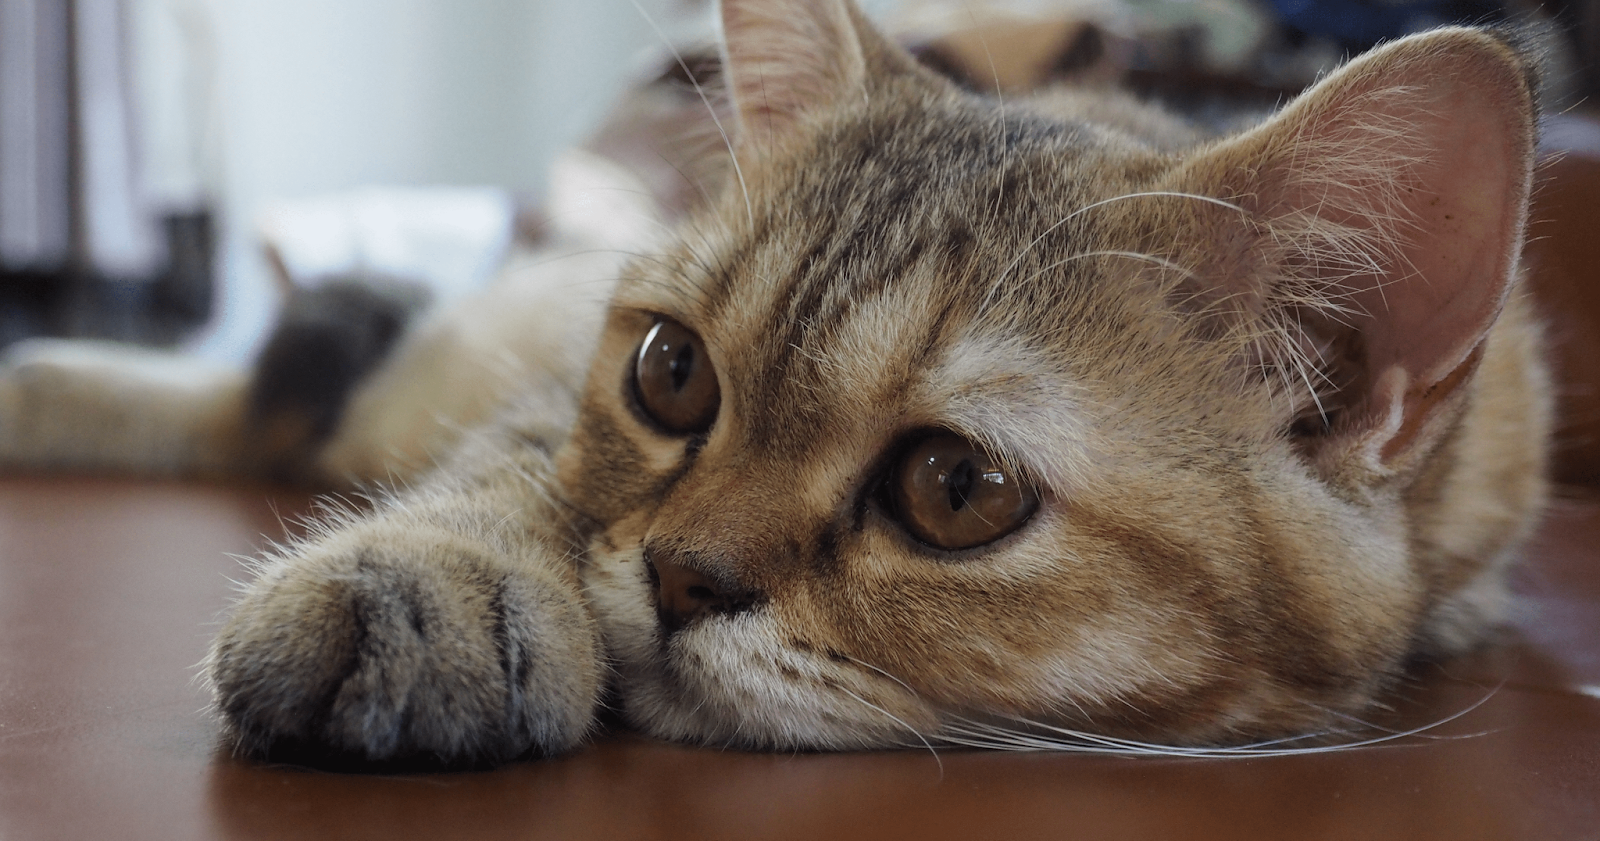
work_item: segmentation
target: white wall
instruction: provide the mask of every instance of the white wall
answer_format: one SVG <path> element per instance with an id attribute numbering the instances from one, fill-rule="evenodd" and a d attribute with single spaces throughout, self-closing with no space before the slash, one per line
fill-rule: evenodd
<path id="1" fill-rule="evenodd" d="M 195 344 L 200 352 L 213 357 L 245 358 L 270 320 L 274 295 L 253 238 L 252 222 L 267 202 L 368 185 L 500 185 L 537 195 L 552 155 L 575 141 L 598 119 L 645 49 L 658 41 L 650 24 L 631 0 L 131 0 L 139 96 L 154 120 L 146 142 L 147 184 L 158 201 L 179 206 L 210 195 L 224 212 L 220 321 Z M 652 16 L 665 19 L 680 11 L 681 0 L 640 0 Z"/>

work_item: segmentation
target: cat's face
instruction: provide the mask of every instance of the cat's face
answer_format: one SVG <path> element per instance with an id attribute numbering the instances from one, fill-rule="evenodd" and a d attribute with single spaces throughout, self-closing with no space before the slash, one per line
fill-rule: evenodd
<path id="1" fill-rule="evenodd" d="M 675 249 L 633 265 L 616 293 L 574 434 L 560 460 L 564 492 L 588 525 L 584 584 L 616 663 L 618 691 L 630 720 L 663 737 L 754 746 L 842 747 L 911 743 L 917 733 L 958 737 L 967 724 L 1022 719 L 1168 741 L 1198 742 L 1297 731 L 1366 701 L 1403 654 L 1428 594 L 1406 557 L 1407 528 L 1393 488 L 1356 479 L 1328 429 L 1302 433 L 1312 392 L 1284 379 L 1305 373 L 1265 346 L 1313 347 L 1349 341 L 1343 332 L 1249 327 L 1272 303 L 1226 292 L 1228 278 L 1276 271 L 1271 232 L 1240 221 L 1215 167 L 1163 150 L 1172 132 L 1136 137 L 1074 117 L 1070 106 L 1005 105 L 962 93 L 915 69 L 846 11 L 831 13 L 860 40 L 828 66 L 863 64 L 866 96 L 829 100 L 799 118 L 745 109 L 746 135 L 761 118 L 778 137 L 751 153 L 719 206 L 691 222 Z M 1367 409 L 1332 385 L 1317 398 L 1343 399 L 1351 419 Z M 1160 126 L 1161 119 L 1131 109 L 1126 124 Z M 1308 376 L 1346 376 L 1330 362 Z"/>

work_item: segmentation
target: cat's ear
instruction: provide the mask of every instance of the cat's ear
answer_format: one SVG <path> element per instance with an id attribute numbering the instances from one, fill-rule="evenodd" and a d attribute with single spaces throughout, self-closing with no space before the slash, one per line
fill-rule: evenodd
<path id="1" fill-rule="evenodd" d="M 874 63 L 883 60 L 887 45 L 850 0 L 723 0 L 720 4 L 724 72 L 736 115 L 739 146 L 762 147 L 784 138 L 808 114 L 820 111 L 849 98 L 866 98 Z"/>
<path id="2" fill-rule="evenodd" d="M 1487 332 L 1496 320 L 1514 281 L 1523 235 L 1537 132 L 1533 72 L 1519 51 L 1489 32 L 1454 27 L 1404 39 L 1375 50 L 1333 73 L 1267 123 L 1196 157 L 1185 166 L 1185 186 L 1236 203 L 1244 210 L 1243 250 L 1222 243 L 1208 246 L 1226 295 L 1255 299 L 1255 313 L 1278 317 L 1294 347 L 1288 353 L 1324 368 L 1339 411 L 1311 444 L 1320 462 L 1358 457 L 1380 473 L 1402 470 L 1439 435 L 1468 389 Z"/>

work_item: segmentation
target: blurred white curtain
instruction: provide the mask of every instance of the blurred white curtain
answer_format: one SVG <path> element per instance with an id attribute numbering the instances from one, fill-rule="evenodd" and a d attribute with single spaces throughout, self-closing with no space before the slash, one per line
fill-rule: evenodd
<path id="1" fill-rule="evenodd" d="M 79 173 L 79 200 L 82 208 L 84 256 L 99 276 L 116 281 L 146 281 L 154 278 L 165 262 L 164 245 L 155 212 L 142 192 L 138 139 L 130 97 L 133 89 L 128 51 L 128 26 L 123 0 L 73 0 L 73 39 L 77 97 Z"/>
<path id="2" fill-rule="evenodd" d="M 646 15 L 667 27 L 702 4 L 695 0 L 129 0 L 159 15 L 184 7 L 205 18 L 214 41 L 215 66 L 209 71 L 216 112 L 216 198 L 223 215 L 221 298 L 216 322 L 189 347 L 211 358 L 244 358 L 252 352 L 278 303 L 260 247 L 258 224 L 266 211 L 282 203 L 370 187 L 500 187 L 537 200 L 554 155 L 581 139 L 611 105 L 619 89 L 637 69 L 641 51 L 660 43 Z M 146 47 L 140 65 L 163 57 Z"/>
<path id="3" fill-rule="evenodd" d="M 50 271 L 64 266 L 70 256 L 71 236 L 70 124 L 69 57 L 70 6 L 67 0 L 0 0 L 0 269 Z"/>
<path id="4" fill-rule="evenodd" d="M 155 277 L 165 263 L 164 244 L 157 218 L 141 194 L 129 65 L 127 24 L 123 0 L 0 0 L 0 268 L 17 271 L 55 271 L 71 265 L 111 280 L 145 281 Z"/>

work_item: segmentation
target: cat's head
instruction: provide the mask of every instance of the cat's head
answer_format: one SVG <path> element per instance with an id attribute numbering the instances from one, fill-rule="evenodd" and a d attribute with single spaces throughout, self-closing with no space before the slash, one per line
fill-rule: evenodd
<path id="1" fill-rule="evenodd" d="M 689 223 L 672 250 L 634 263 L 616 292 L 573 436 L 559 459 L 563 489 L 587 525 L 586 592 L 605 631 L 628 719 L 663 737 L 754 746 L 847 747 L 911 743 L 917 733 L 954 737 L 965 722 L 1022 719 L 1168 741 L 1206 742 L 1301 730 L 1366 702 L 1407 651 L 1436 593 L 1410 561 L 1404 493 L 1460 417 L 1485 335 L 1502 307 L 1520 247 L 1533 139 L 1532 93 L 1518 54 L 1490 34 L 1456 29 L 1400 41 L 1345 66 L 1267 123 L 1240 136 L 1197 144 L 1166 117 L 1120 100 L 1059 95 L 1004 103 L 965 92 L 914 63 L 843 0 L 723 0 L 722 13 L 737 169 L 718 204 Z"/>

